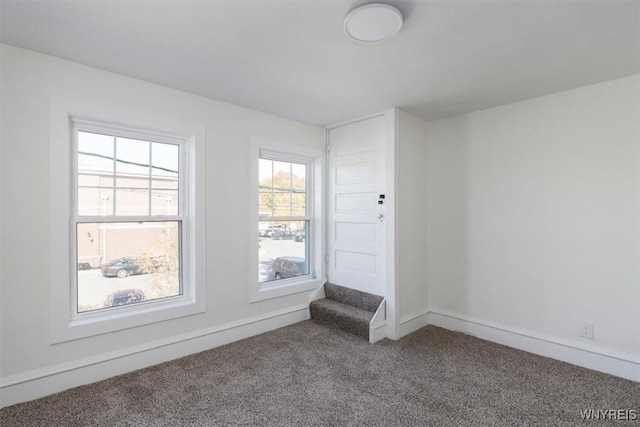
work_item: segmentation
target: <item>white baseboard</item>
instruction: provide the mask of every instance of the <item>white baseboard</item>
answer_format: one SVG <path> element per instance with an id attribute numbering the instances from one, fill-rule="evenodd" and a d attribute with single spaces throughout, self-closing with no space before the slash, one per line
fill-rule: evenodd
<path id="1" fill-rule="evenodd" d="M 0 379 L 0 408 L 18 403 L 24 402 L 69 389 L 158 364 L 223 345 L 308 319 L 308 305 L 301 305 L 260 316 L 188 333 L 141 345 L 24 373 Z"/>
<path id="2" fill-rule="evenodd" d="M 640 357 L 636 355 L 612 352 L 607 350 L 583 347 L 569 341 L 563 342 L 561 338 L 547 336 L 478 319 L 439 309 L 431 309 L 428 313 L 428 324 L 444 328 L 449 330 L 462 332 L 486 340 L 539 355 L 551 358 L 634 381 L 640 382 Z"/>
<path id="3" fill-rule="evenodd" d="M 203 351 L 309 319 L 307 304 L 295 307 L 240 321 L 201 330 L 133 347 L 0 379 L 0 408 L 6 406 L 31 400 L 55 393 Z M 548 337 L 438 309 L 433 309 L 402 317 L 400 328 L 402 337 L 429 324 L 450 330 L 463 332 L 490 341 L 529 352 L 635 381 L 640 382 L 640 357 L 580 347 L 553 337 Z M 375 333 L 386 335 L 386 323 L 377 327 Z"/>
<path id="4" fill-rule="evenodd" d="M 425 326 L 429 325 L 429 317 L 428 319 L 429 312 L 427 309 L 422 311 L 418 312 L 402 317 L 400 323 L 400 338 L 405 336 L 420 329 Z"/>

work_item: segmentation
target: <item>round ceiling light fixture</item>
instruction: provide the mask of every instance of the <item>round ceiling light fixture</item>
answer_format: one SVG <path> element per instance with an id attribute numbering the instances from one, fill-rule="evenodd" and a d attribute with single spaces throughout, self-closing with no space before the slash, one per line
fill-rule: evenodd
<path id="1" fill-rule="evenodd" d="M 396 8 L 389 5 L 378 3 L 372 3 L 355 8 L 345 17 L 344 26 L 345 33 L 351 38 L 357 41 L 367 43 L 373 43 L 385 40 L 393 36 L 399 32 L 403 23 L 403 14 Z"/>

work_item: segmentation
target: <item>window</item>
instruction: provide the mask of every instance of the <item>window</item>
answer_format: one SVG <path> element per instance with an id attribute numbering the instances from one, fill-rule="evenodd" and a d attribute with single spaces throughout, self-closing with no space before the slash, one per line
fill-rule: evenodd
<path id="1" fill-rule="evenodd" d="M 254 141 L 252 153 L 252 167 L 253 171 L 252 188 L 253 229 L 251 245 L 258 250 L 251 257 L 251 299 L 255 301 L 312 289 L 322 283 L 324 266 L 321 260 L 323 245 L 321 214 L 323 201 L 321 195 L 322 151 L 268 141 Z"/>
<path id="2" fill-rule="evenodd" d="M 53 98 L 51 114 L 51 314 L 51 343 L 60 342 L 193 314 L 205 311 L 204 194 L 204 130 L 200 127 L 58 98 Z"/>
<path id="3" fill-rule="evenodd" d="M 108 309 L 122 305 L 146 302 L 183 295 L 182 283 L 183 277 L 181 239 L 185 210 L 180 190 L 183 172 L 180 167 L 183 141 L 159 135 L 134 138 L 119 136 L 120 132 L 100 124 L 71 120 L 76 150 L 76 194 L 72 233 L 75 229 L 75 256 L 78 266 L 75 283 L 77 313 Z"/>

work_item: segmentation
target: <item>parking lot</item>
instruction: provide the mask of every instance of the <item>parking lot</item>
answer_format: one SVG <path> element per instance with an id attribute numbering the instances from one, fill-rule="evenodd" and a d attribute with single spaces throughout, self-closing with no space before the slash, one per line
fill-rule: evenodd
<path id="1" fill-rule="evenodd" d="M 124 278 L 110 277 L 104 277 L 99 269 L 93 269 L 78 272 L 78 303 L 79 307 L 91 310 L 102 307 L 107 295 L 118 290 L 134 288 L 142 290 L 149 299 L 154 293 L 154 279 L 152 274 L 145 274 L 129 276 Z"/>

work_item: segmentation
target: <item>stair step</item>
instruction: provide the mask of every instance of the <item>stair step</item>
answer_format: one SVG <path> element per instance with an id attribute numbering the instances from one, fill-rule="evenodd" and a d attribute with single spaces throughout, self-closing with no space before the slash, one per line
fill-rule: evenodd
<path id="1" fill-rule="evenodd" d="M 330 283 L 325 283 L 324 288 L 325 294 L 327 299 L 333 300 L 343 304 L 349 305 L 370 312 L 375 313 L 378 308 L 383 301 L 383 297 Z"/>
<path id="2" fill-rule="evenodd" d="M 311 317 L 314 320 L 329 326 L 334 327 L 353 334 L 363 338 L 369 341 L 369 324 L 374 314 L 373 312 L 339 302 L 331 299 L 323 299 L 312 301 L 310 305 Z"/>

